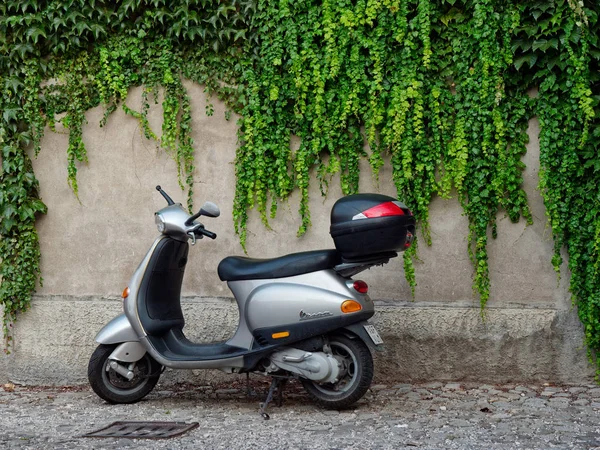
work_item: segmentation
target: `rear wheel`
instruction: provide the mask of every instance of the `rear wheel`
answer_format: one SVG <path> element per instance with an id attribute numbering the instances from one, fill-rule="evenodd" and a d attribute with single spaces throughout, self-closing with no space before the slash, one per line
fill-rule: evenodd
<path id="1" fill-rule="evenodd" d="M 337 383 L 326 383 L 320 384 L 316 382 L 302 378 L 301 381 L 305 389 L 315 402 L 321 406 L 330 409 L 338 409 L 347 408 L 363 397 L 371 385 L 374 369 L 372 357 L 370 351 L 364 342 L 359 339 L 351 339 L 344 336 L 331 336 L 328 341 L 332 353 L 342 364 L 342 373 Z"/>
<path id="2" fill-rule="evenodd" d="M 109 357 L 118 345 L 107 345 L 101 344 L 96 349 L 90 359 L 88 367 L 88 377 L 91 387 L 98 396 L 110 403 L 134 403 L 140 400 L 153 390 L 159 379 L 162 366 L 147 353 L 130 367 L 127 363 L 119 363 L 133 372 L 134 376 L 130 381 L 110 367 Z"/>

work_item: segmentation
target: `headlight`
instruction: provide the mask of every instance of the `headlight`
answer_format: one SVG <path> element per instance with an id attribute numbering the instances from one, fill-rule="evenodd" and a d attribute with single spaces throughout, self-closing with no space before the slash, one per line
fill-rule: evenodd
<path id="1" fill-rule="evenodd" d="M 163 217 L 159 214 L 155 214 L 155 223 L 159 232 L 162 233 L 165 231 L 165 223 Z"/>

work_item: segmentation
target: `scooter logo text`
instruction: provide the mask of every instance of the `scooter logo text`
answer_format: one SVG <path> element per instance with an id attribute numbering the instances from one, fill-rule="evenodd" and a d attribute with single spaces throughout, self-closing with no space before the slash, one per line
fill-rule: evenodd
<path id="1" fill-rule="evenodd" d="M 333 316 L 333 314 L 329 311 L 318 312 L 312 313 L 308 313 L 301 310 L 299 314 L 300 318 L 301 321 L 306 320 L 315 319 L 323 317 Z"/>

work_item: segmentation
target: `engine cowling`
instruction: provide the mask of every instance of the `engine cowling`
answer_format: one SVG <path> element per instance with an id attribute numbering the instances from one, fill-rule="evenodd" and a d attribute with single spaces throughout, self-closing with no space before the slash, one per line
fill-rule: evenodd
<path id="1" fill-rule="evenodd" d="M 276 352 L 271 355 L 270 359 L 272 363 L 276 368 L 281 369 L 298 374 L 305 378 L 322 383 L 333 383 L 338 381 L 342 367 L 341 362 L 336 359 L 333 355 L 322 352 L 310 352 L 293 348 L 286 348 Z"/>

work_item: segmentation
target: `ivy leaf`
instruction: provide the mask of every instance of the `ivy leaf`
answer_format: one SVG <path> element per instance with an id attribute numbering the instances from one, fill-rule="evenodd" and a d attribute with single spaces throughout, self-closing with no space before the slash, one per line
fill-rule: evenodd
<path id="1" fill-rule="evenodd" d="M 6 24 L 12 26 L 19 24 L 17 25 L 23 25 L 24 21 L 24 17 L 20 15 L 14 15 L 16 16 L 11 16 L 5 19 L 4 18 Z"/>
<path id="2" fill-rule="evenodd" d="M 552 68 L 560 62 L 560 57 L 558 56 L 551 58 L 546 61 L 546 65 L 547 69 L 551 70 Z M 537 73 L 535 77 L 534 75 L 534 79 L 539 77 L 538 76 Z"/>
<path id="3" fill-rule="evenodd" d="M 172 25 L 169 31 L 169 33 L 173 34 L 178 37 L 180 36 L 182 29 L 182 27 L 180 23 L 176 23 Z"/>
<path id="4" fill-rule="evenodd" d="M 440 21 L 446 25 L 447 27 L 452 20 L 456 20 L 457 22 L 461 22 L 464 18 L 465 17 L 461 10 L 457 8 L 453 7 L 446 14 L 440 17 Z"/>
<path id="5" fill-rule="evenodd" d="M 4 112 L 3 113 L 3 118 L 5 122 L 11 122 L 9 121 L 14 120 L 16 121 L 18 117 L 18 114 L 21 110 L 21 108 L 5 108 Z"/>
<path id="6" fill-rule="evenodd" d="M 240 29 L 242 30 L 238 30 L 234 33 L 234 37 L 233 40 L 235 41 L 242 40 L 246 39 L 246 30 L 244 29 Z"/>
<path id="7" fill-rule="evenodd" d="M 576 43 L 578 43 L 581 39 L 581 32 L 582 32 L 580 27 L 575 27 L 570 36 L 570 41 Z"/>
<path id="8" fill-rule="evenodd" d="M 31 204 L 31 206 L 35 212 L 40 212 L 38 213 L 46 214 L 47 212 L 47 207 L 43 202 L 43 201 L 38 199 L 34 199 Z"/>
<path id="9" fill-rule="evenodd" d="M 61 16 L 58 15 L 54 17 L 51 23 L 55 31 L 57 31 L 60 27 L 64 27 L 65 25 L 65 19 Z"/>
<path id="10" fill-rule="evenodd" d="M 235 9 L 232 5 L 222 4 L 221 4 L 217 10 L 216 14 L 218 15 L 222 15 L 225 19 L 228 16 L 230 11 L 235 11 Z"/>
<path id="11" fill-rule="evenodd" d="M 542 50 L 542 52 L 547 52 L 545 51 L 552 47 L 552 48 L 558 49 L 558 39 L 554 38 L 549 40 L 545 39 L 535 40 L 532 45 L 532 49 L 535 51 L 536 50 Z"/>
<path id="12" fill-rule="evenodd" d="M 16 77 L 10 77 L 5 80 L 5 89 L 6 91 L 11 90 L 16 95 L 23 86 L 23 83 Z"/>
<path id="13" fill-rule="evenodd" d="M 532 46 L 532 42 L 529 40 L 519 39 L 517 39 L 512 41 L 511 49 L 513 53 L 517 53 L 515 52 L 520 48 L 523 52 L 527 52 Z"/>
<path id="14" fill-rule="evenodd" d="M 90 29 L 96 39 L 98 39 L 100 35 L 102 35 L 106 34 L 106 28 L 99 24 L 92 24 L 90 27 Z"/>
<path id="15" fill-rule="evenodd" d="M 215 29 L 217 28 L 217 24 L 216 23 L 218 19 L 218 16 L 216 15 L 214 15 L 210 17 L 210 19 L 204 21 L 211 24 Z"/>
<path id="16" fill-rule="evenodd" d="M 128 14 L 126 13 L 131 9 L 132 13 L 139 5 L 139 0 L 125 0 L 121 6 L 121 10 L 122 8 L 124 14 Z"/>
<path id="17" fill-rule="evenodd" d="M 79 20 L 83 19 L 85 17 L 79 11 L 75 10 L 72 10 L 66 15 L 65 20 L 65 24 L 68 20 L 71 24 L 75 24 L 79 22 Z"/>
<path id="18" fill-rule="evenodd" d="M 201 35 L 202 28 L 200 27 L 189 27 L 184 33 L 185 36 L 191 41 L 193 41 L 196 37 L 197 36 Z"/>
<path id="19" fill-rule="evenodd" d="M 56 44 L 52 50 L 55 55 L 58 55 L 64 53 L 66 50 L 66 46 L 64 42 L 60 42 Z"/>
<path id="20" fill-rule="evenodd" d="M 163 10 L 159 10 L 154 13 L 154 17 L 162 24 L 164 24 L 165 17 L 169 18 L 168 19 L 172 17 L 167 11 Z"/>
<path id="21" fill-rule="evenodd" d="M 13 159 L 12 156 L 17 154 L 17 152 L 16 148 L 10 145 L 4 145 L 2 149 L 2 154 L 4 161 L 8 161 Z"/>
<path id="22" fill-rule="evenodd" d="M 12 204 L 10 203 L 6 203 L 2 211 L 2 213 L 1 217 L 4 219 L 9 219 L 17 215 L 17 211 L 16 207 Z"/>
<path id="23" fill-rule="evenodd" d="M 31 40 L 35 43 L 37 43 L 38 42 L 39 36 L 43 36 L 45 38 L 47 37 L 45 31 L 40 28 L 32 27 L 27 30 L 26 34 L 27 40 Z"/>
<path id="24" fill-rule="evenodd" d="M 21 205 L 18 216 L 21 221 L 25 221 L 29 219 L 33 219 L 35 217 L 35 213 L 34 212 L 31 208 L 26 205 Z"/>
<path id="25" fill-rule="evenodd" d="M 82 35 L 84 31 L 88 30 L 89 32 L 90 28 L 89 26 L 86 22 L 82 21 L 80 21 L 76 24 L 75 29 L 78 31 L 79 35 Z"/>
<path id="26" fill-rule="evenodd" d="M 519 70 L 526 61 L 528 63 L 530 68 L 533 67 L 536 62 L 538 58 L 536 54 L 531 53 L 526 55 L 525 55 L 515 59 L 514 61 L 514 65 L 517 70 Z"/>
<path id="27" fill-rule="evenodd" d="M 15 51 L 20 55 L 21 59 L 24 59 L 26 54 L 29 53 L 33 53 L 34 50 L 33 46 L 29 43 L 22 43 L 14 46 L 13 51 Z"/>
<path id="28" fill-rule="evenodd" d="M 538 9 L 534 9 L 536 10 L 533 10 L 531 14 L 532 14 L 533 18 L 537 21 L 541 15 L 542 15 L 544 11 Z"/>
<path id="29" fill-rule="evenodd" d="M 15 219 L 11 218 L 3 218 L 1 221 L 0 219 L 2 234 L 9 234 L 13 227 L 17 226 L 17 222 Z"/>

